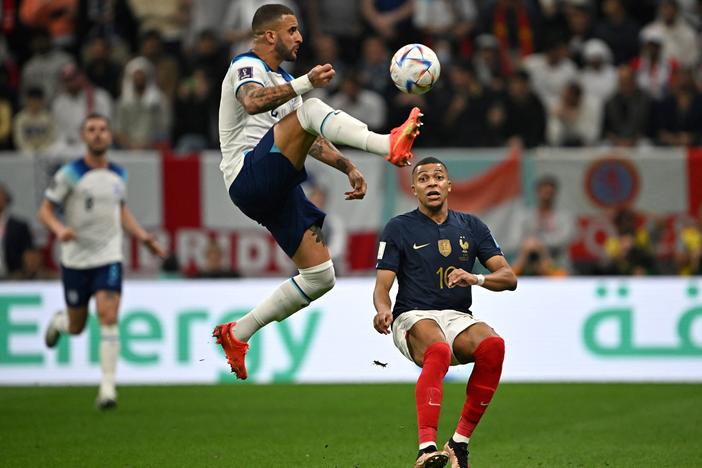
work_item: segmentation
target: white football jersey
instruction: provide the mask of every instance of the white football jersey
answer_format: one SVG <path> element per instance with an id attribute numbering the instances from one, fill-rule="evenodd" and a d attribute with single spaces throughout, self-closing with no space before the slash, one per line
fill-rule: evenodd
<path id="1" fill-rule="evenodd" d="M 126 199 L 126 170 L 112 163 L 106 168 L 90 168 L 83 158 L 62 166 L 56 173 L 51 184 L 45 192 L 46 198 L 55 204 L 62 206 L 64 211 L 64 223 L 76 231 L 76 239 L 61 244 L 61 264 L 69 268 L 86 269 L 123 261 L 122 246 L 121 208 Z"/>
<path id="2" fill-rule="evenodd" d="M 220 147 L 222 155 L 220 166 L 228 190 L 243 165 L 244 156 L 248 151 L 252 150 L 269 129 L 284 117 L 302 105 L 302 98 L 297 96 L 273 110 L 253 115 L 249 115 L 236 97 L 239 87 L 247 83 L 256 83 L 265 87 L 277 86 L 292 81 L 293 77 L 279 66 L 277 71 L 273 70 L 253 52 L 249 52 L 234 57 L 223 81 L 219 111 L 219 127 Z"/>

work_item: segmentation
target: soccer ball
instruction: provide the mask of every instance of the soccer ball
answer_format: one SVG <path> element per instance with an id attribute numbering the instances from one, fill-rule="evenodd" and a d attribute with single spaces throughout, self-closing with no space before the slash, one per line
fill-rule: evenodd
<path id="1" fill-rule="evenodd" d="M 423 94 L 429 91 L 438 79 L 440 74 L 440 63 L 434 51 L 425 45 L 419 44 L 409 44 L 402 47 L 396 52 L 392 58 L 390 66 L 390 71 L 391 77 L 396 87 L 402 92 L 414 94 Z"/>

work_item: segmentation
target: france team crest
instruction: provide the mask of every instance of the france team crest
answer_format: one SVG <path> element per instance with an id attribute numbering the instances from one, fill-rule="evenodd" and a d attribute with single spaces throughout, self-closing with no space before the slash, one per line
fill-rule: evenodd
<path id="1" fill-rule="evenodd" d="M 438 249 L 441 255 L 445 256 L 443 257 L 448 257 L 451 253 L 452 250 L 450 240 L 448 239 L 441 239 L 439 240 L 438 241 Z"/>

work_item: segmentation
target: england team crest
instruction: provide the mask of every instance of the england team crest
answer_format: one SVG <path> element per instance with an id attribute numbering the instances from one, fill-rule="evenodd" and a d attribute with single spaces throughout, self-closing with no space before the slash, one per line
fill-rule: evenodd
<path id="1" fill-rule="evenodd" d="M 448 257 L 451 253 L 452 250 L 450 240 L 448 239 L 440 239 L 442 240 L 438 240 L 438 247 L 439 253 L 445 257 Z"/>

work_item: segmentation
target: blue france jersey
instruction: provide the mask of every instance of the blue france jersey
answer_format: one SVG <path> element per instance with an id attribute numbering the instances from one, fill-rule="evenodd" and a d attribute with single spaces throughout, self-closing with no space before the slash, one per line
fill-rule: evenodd
<path id="1" fill-rule="evenodd" d="M 447 279 L 450 272 L 458 268 L 470 272 L 473 268 L 476 258 L 484 265 L 490 257 L 503 254 L 487 226 L 478 218 L 469 214 L 449 210 L 447 219 L 441 224 L 436 223 L 417 209 L 395 217 L 388 222 L 381 236 L 379 245 L 377 269 L 390 270 L 396 273 L 399 287 L 393 311 L 393 317 L 410 310 L 438 310 L 451 309 L 468 313 L 472 302 L 471 287 L 447 287 Z"/>

